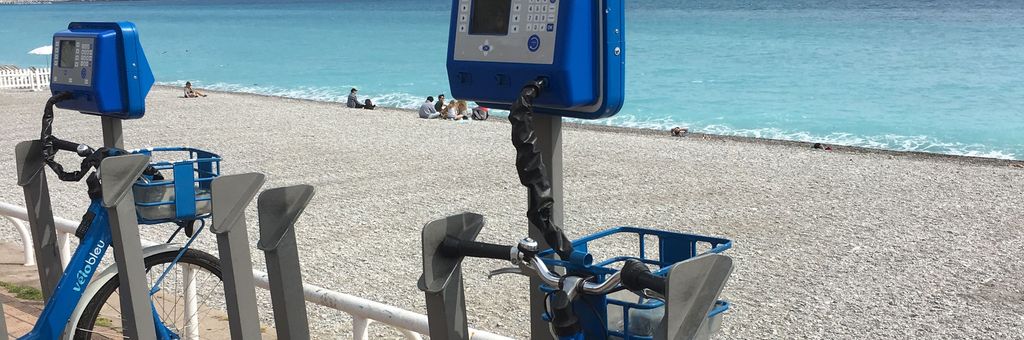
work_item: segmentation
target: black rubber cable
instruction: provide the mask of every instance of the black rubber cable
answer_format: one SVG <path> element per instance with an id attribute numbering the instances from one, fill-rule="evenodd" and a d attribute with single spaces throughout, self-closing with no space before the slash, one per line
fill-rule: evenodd
<path id="1" fill-rule="evenodd" d="M 533 126 L 533 112 L 532 103 L 546 85 L 543 80 L 536 80 L 523 88 L 519 96 L 512 106 L 508 117 L 512 127 L 512 142 L 516 149 L 516 168 L 522 185 L 528 189 L 528 207 L 527 216 L 530 223 L 539 229 L 548 245 L 552 248 L 564 259 L 568 259 L 573 250 L 571 243 L 564 234 L 560 227 L 554 224 L 552 220 L 552 211 L 554 202 L 551 190 L 551 182 L 547 175 L 541 152 L 536 145 L 537 139 Z"/>
<path id="2" fill-rule="evenodd" d="M 56 103 L 73 98 L 72 94 L 68 92 L 62 92 L 52 96 L 46 103 L 42 120 L 42 125 L 40 135 L 40 140 L 42 144 L 42 154 L 44 162 L 55 172 L 60 180 L 73 182 L 81 180 L 89 170 L 85 164 L 82 165 L 82 169 L 72 172 L 66 172 L 61 164 L 57 163 L 54 158 L 58 150 L 54 145 L 56 139 L 52 134 L 52 128 L 54 116 L 53 108 Z"/>

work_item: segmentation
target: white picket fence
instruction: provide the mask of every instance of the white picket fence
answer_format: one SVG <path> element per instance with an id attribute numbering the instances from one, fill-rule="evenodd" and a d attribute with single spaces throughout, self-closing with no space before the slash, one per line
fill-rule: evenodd
<path id="1" fill-rule="evenodd" d="M 50 68 L 36 68 L 22 69 L 0 69 L 0 89 L 28 89 L 34 91 L 42 90 L 48 88 L 51 70 Z"/>

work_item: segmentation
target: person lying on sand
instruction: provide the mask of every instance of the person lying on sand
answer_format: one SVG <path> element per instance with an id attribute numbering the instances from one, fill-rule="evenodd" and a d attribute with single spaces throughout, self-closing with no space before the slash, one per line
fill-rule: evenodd
<path id="1" fill-rule="evenodd" d="M 190 98 L 205 97 L 208 96 L 192 88 L 192 84 L 191 83 L 187 81 L 184 88 L 184 94 L 185 98 Z"/>
<path id="2" fill-rule="evenodd" d="M 673 127 L 675 128 L 671 129 L 672 136 L 678 137 L 682 137 L 688 133 L 688 128 L 682 127 Z"/>

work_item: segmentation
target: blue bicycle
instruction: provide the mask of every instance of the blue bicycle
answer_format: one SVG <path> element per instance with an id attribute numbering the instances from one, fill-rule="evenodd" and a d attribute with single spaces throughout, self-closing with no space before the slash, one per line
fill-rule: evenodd
<path id="1" fill-rule="evenodd" d="M 145 248 L 143 252 L 151 305 L 157 331 L 155 339 L 197 339 L 202 335 L 209 338 L 224 338 L 228 336 L 221 269 L 219 260 L 211 254 L 191 248 L 210 214 L 210 184 L 220 173 L 220 157 L 210 152 L 188 148 L 165 148 L 130 151 L 113 148 L 93 149 L 86 145 L 62 140 L 52 136 L 53 105 L 62 98 L 60 93 L 49 100 L 44 112 L 41 138 L 44 160 L 62 181 L 76 182 L 87 176 L 88 192 L 91 203 L 76 232 L 80 242 L 33 330 L 19 339 L 123 339 L 116 266 L 109 266 L 97 275 L 112 238 L 107 210 L 102 206 L 101 177 L 97 170 L 102 159 L 132 153 L 145 153 L 154 159 L 133 186 L 139 225 L 172 223 L 178 226 L 164 244 Z M 83 158 L 79 170 L 68 172 L 54 159 L 58 151 L 73 152 Z M 183 244 L 172 243 L 180 233 L 187 239 Z M 170 162 L 158 159 L 178 159 Z"/>

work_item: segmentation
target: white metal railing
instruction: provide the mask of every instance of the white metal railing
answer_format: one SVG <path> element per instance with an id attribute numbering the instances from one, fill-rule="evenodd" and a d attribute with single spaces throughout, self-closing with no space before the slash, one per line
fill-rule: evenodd
<path id="1" fill-rule="evenodd" d="M 303 289 L 306 301 L 337 310 L 350 315 L 353 320 L 353 340 L 365 340 L 369 338 L 368 330 L 371 322 L 378 322 L 391 326 L 403 334 L 406 339 L 422 340 L 421 334 L 429 334 L 427 316 L 392 306 L 347 294 L 334 291 L 304 282 Z M 15 225 L 21 235 L 27 266 L 35 265 L 34 252 L 31 237 L 26 222 L 28 217 L 26 208 L 19 206 L 0 202 L 0 214 Z M 78 222 L 58 217 L 54 217 L 59 242 L 61 246 L 62 263 L 66 266 L 70 255 L 70 238 L 78 227 Z M 489 340 L 511 340 L 511 338 L 480 330 L 470 329 L 470 339 Z M 257 286 L 264 289 L 269 289 L 269 280 L 266 272 L 253 269 L 253 275 Z M 152 246 L 158 243 L 143 239 L 141 244 L 145 247 Z"/>
<path id="2" fill-rule="evenodd" d="M 33 91 L 41 90 L 49 86 L 51 69 L 49 68 L 29 68 L 27 69 L 0 69 L 0 89 L 29 89 Z"/>

